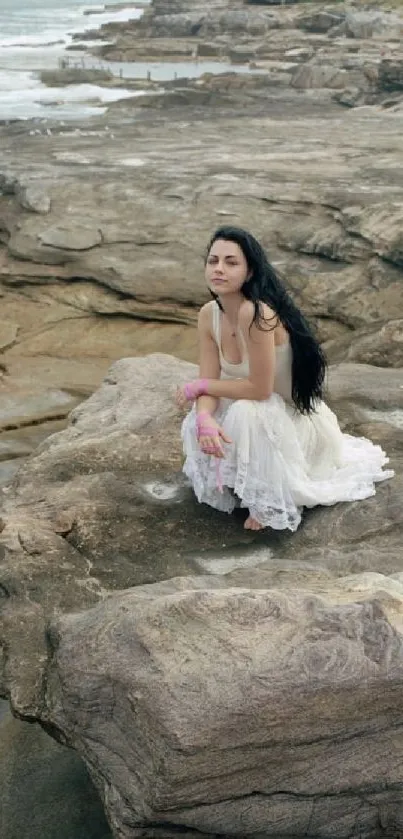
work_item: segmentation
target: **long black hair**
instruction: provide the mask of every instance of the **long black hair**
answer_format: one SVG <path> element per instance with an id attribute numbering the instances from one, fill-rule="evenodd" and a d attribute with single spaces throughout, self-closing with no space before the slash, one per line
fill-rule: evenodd
<path id="1" fill-rule="evenodd" d="M 232 241 L 240 247 L 244 255 L 251 275 L 242 286 L 241 291 L 245 298 L 253 302 L 255 311 L 251 324 L 255 322 L 259 329 L 274 329 L 279 320 L 288 333 L 292 349 L 292 396 L 294 404 L 301 413 L 308 414 L 315 410 L 316 404 L 322 398 L 327 364 L 325 355 L 309 324 L 291 298 L 269 261 L 263 248 L 253 235 L 241 228 L 225 226 L 218 229 L 213 235 L 209 244 L 207 253 L 209 253 L 213 244 L 218 240 Z M 275 313 L 275 322 L 265 319 L 260 303 L 266 303 Z M 219 305 L 222 309 L 218 296 L 210 290 Z"/>

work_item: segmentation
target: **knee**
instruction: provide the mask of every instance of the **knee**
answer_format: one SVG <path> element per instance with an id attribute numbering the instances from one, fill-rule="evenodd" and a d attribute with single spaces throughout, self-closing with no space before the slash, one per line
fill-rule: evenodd
<path id="1" fill-rule="evenodd" d="M 233 402 L 228 411 L 227 418 L 234 422 L 239 421 L 243 422 L 246 421 L 254 416 L 256 409 L 256 403 L 253 401 L 244 399 L 240 399 Z"/>

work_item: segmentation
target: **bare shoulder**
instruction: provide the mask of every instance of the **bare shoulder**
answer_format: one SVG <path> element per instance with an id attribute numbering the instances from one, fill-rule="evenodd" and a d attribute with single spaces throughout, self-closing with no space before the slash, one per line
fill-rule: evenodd
<path id="1" fill-rule="evenodd" d="M 199 330 L 206 331 L 211 331 L 212 313 L 212 308 L 215 304 L 215 300 L 211 300 L 202 306 L 199 312 L 198 317 L 198 324 Z"/>
<path id="2" fill-rule="evenodd" d="M 244 300 L 241 305 L 239 311 L 239 323 L 242 329 L 249 329 L 251 327 L 255 314 L 255 304 L 250 300 Z M 266 304 L 262 302 L 259 302 L 260 315 L 265 321 L 269 321 L 276 317 L 275 312 Z"/>

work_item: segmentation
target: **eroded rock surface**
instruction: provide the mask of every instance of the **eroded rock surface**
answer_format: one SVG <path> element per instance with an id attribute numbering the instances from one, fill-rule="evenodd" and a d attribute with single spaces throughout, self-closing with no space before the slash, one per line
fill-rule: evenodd
<path id="1" fill-rule="evenodd" d="M 398 81 L 402 63 L 399 13 L 348 8 L 339 3 L 319 9 L 314 3 L 276 6 L 212 3 L 207 11 L 201 4 L 182 0 L 173 5 L 155 1 L 140 20 L 114 25 L 100 34 L 113 40 L 104 49 L 117 50 L 121 39 L 126 39 L 120 58 L 136 58 L 135 50 L 151 50 L 154 57 L 178 54 L 234 61 L 234 70 L 247 61 L 254 72 L 207 74 L 196 80 L 178 78 L 155 89 L 156 81 L 142 82 L 148 92 L 111 105 L 104 117 L 79 126 L 27 123 L 0 125 L 0 290 L 2 309 L 0 387 L 25 390 L 28 382 L 41 393 L 44 386 L 85 394 L 97 387 L 111 362 L 121 357 L 161 350 L 194 362 L 197 353 L 194 326 L 198 306 L 208 298 L 203 279 L 203 253 L 212 230 L 224 221 L 249 226 L 261 239 L 301 305 L 314 320 L 332 361 L 349 360 L 386 366 L 401 366 L 402 257 L 401 100 Z M 177 31 L 198 18 L 202 27 L 188 37 Z M 104 70 L 105 84 L 125 84 Z M 74 68 L 59 71 L 68 78 Z"/>
<path id="2" fill-rule="evenodd" d="M 189 123 L 185 106 L 178 104 L 171 111 L 172 136 L 166 139 L 166 115 L 152 110 L 130 129 L 125 123 L 138 113 L 138 104 L 125 102 L 109 112 L 114 129 L 100 126 L 92 133 L 57 130 L 50 136 L 18 135 L 19 157 L 14 169 L 34 166 L 52 205 L 47 216 L 23 210 L 14 194 L 0 197 L 1 225 L 4 243 L 0 251 L 3 320 L 15 324 L 15 341 L 3 349 L 2 360 L 12 379 L 23 369 L 49 385 L 97 387 L 110 362 L 119 357 L 162 349 L 195 361 L 196 353 L 195 321 L 198 307 L 208 298 L 203 279 L 203 255 L 208 238 L 217 225 L 231 223 L 247 225 L 260 237 L 301 305 L 314 320 L 334 362 L 345 359 L 397 366 L 401 363 L 402 259 L 401 249 L 402 187 L 400 181 L 401 117 L 373 109 L 342 110 L 334 103 L 323 107 L 296 89 L 287 101 L 265 88 L 267 116 L 262 116 L 260 100 L 249 99 L 248 76 L 235 91 L 247 112 L 235 105 L 222 110 L 194 105 Z M 234 84 L 232 77 L 205 80 L 213 94 Z"/>
<path id="3" fill-rule="evenodd" d="M 242 529 L 242 515 L 227 516 L 197 504 L 181 475 L 180 418 L 173 403 L 174 386 L 195 373 L 194 366 L 160 354 L 140 359 L 123 359 L 111 368 L 101 388 L 73 411 L 68 429 L 47 439 L 23 466 L 3 496 L 0 580 L 2 599 L 0 638 L 3 654 L 0 692 L 10 697 L 15 713 L 39 721 L 53 734 L 76 749 L 88 765 L 116 836 L 193 837 L 202 829 L 209 836 L 260 835 L 265 838 L 290 835 L 322 836 L 325 823 L 334 837 L 380 836 L 376 831 L 400 823 L 401 754 L 402 612 L 402 460 L 403 408 L 402 371 L 346 364 L 331 369 L 329 398 L 344 427 L 361 434 L 370 429 L 373 440 L 387 445 L 397 475 L 366 501 L 310 510 L 296 534 L 266 532 L 255 537 Z M 384 742 L 392 743 L 396 760 L 391 762 Z"/>
<path id="4" fill-rule="evenodd" d="M 376 600 L 337 606 L 337 590 L 326 599 L 295 591 L 266 591 L 224 586 L 221 580 L 188 577 L 137 589 L 110 599 L 86 614 L 61 619 L 51 632 L 54 657 L 48 673 L 47 708 L 51 723 L 62 730 L 92 765 L 116 836 L 132 839 L 139 837 L 209 836 L 276 837 L 296 836 L 379 837 L 402 822 L 403 811 L 395 793 L 403 783 L 400 761 L 403 750 L 401 687 L 403 679 L 403 637 L 393 629 Z"/>

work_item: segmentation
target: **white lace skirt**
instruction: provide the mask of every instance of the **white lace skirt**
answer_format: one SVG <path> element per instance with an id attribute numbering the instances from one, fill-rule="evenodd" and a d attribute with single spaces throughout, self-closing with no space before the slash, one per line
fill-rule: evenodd
<path id="1" fill-rule="evenodd" d="M 382 471 L 388 459 L 382 449 L 368 440 L 342 433 L 335 415 L 323 401 L 310 417 L 301 414 L 274 392 L 268 400 L 260 401 L 221 399 L 214 417 L 232 440 L 232 444 L 224 444 L 225 458 L 219 459 L 201 452 L 196 437 L 196 413 L 194 407 L 184 420 L 182 427 L 182 436 L 185 456 L 184 471 L 190 480 L 198 501 L 230 514 L 237 505 L 250 509 L 250 515 L 263 525 L 279 530 L 284 529 L 296 530 L 301 520 L 302 508 L 363 499 L 375 494 L 375 483 L 393 477 L 393 470 Z"/>

